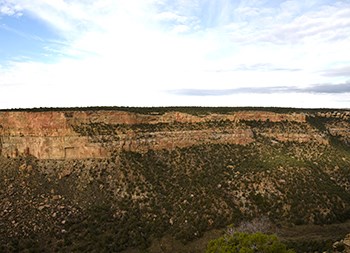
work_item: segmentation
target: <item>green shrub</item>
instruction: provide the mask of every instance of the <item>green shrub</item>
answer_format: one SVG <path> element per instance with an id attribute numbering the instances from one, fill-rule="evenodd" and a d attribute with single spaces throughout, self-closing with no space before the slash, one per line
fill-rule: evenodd
<path id="1" fill-rule="evenodd" d="M 262 253 L 293 253 L 293 250 L 288 250 L 284 244 L 279 241 L 275 235 L 269 235 L 261 233 L 260 232 L 251 234 L 247 233 L 236 232 L 231 235 L 225 235 L 217 239 L 211 240 L 207 246 L 206 253 L 253 253 L 257 252 Z"/>

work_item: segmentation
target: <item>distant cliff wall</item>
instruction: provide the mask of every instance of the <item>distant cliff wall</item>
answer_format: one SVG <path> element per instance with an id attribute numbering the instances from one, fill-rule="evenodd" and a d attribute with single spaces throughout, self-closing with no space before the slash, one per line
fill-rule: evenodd
<path id="1" fill-rule="evenodd" d="M 0 112 L 0 155 L 14 157 L 21 155 L 32 155 L 40 159 L 70 159 L 99 158 L 108 157 L 112 152 L 123 150 L 142 152 L 152 149 L 169 149 L 207 143 L 223 143 L 245 145 L 254 142 L 255 133 L 251 127 L 243 122 L 247 121 L 268 122 L 291 122 L 295 125 L 306 124 L 306 115 L 302 113 L 277 113 L 265 111 L 242 111 L 225 114 L 212 114 L 197 116 L 181 112 L 172 111 L 164 113 L 153 113 L 145 114 L 114 110 L 74 111 L 45 111 L 41 112 L 21 111 L 10 111 Z M 300 130 L 290 132 L 290 128 L 265 131 L 262 135 L 280 141 L 293 141 L 306 142 L 311 141 L 326 145 L 327 141 L 324 136 L 313 129 L 307 132 Z M 340 131 L 344 132 L 344 126 Z"/>

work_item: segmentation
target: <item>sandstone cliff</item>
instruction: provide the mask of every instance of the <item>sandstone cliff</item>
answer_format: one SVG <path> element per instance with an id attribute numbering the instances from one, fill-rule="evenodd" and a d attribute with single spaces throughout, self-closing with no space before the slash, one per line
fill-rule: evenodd
<path id="1" fill-rule="evenodd" d="M 156 113 L 144 114 L 114 110 L 110 111 L 106 110 L 91 111 L 87 110 L 77 111 L 68 110 L 64 111 L 45 111 L 41 112 L 19 111 L 12 111 L 0 112 L 0 154 L 11 157 L 22 155 L 32 155 L 40 159 L 68 159 L 101 158 L 109 157 L 111 153 L 123 150 L 142 152 L 153 149 L 169 149 L 209 143 L 224 143 L 245 145 L 255 141 L 254 135 L 259 134 L 277 141 L 316 142 L 326 146 L 328 141 L 326 136 L 306 123 L 307 114 L 303 113 L 279 113 L 264 111 L 242 111 L 225 114 L 193 115 L 187 113 L 172 111 L 164 113 Z M 257 131 L 253 132 L 250 122 L 289 122 L 288 130 L 282 127 L 266 129 L 261 132 Z M 344 135 L 346 140 L 349 123 L 344 122 L 339 125 L 329 125 L 331 135 Z"/>

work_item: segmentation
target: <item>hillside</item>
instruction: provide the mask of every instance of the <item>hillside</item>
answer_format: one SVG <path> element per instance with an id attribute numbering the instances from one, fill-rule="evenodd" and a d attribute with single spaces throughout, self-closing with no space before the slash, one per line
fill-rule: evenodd
<path id="1" fill-rule="evenodd" d="M 169 238 L 185 245 L 200 241 L 202 237 L 227 226 L 257 217 L 267 217 L 278 227 L 336 224 L 344 222 L 350 218 L 350 110 L 313 110 L 270 108 L 70 108 L 64 109 L 0 110 L 0 251 L 23 251 L 27 249 L 60 252 L 76 251 L 117 252 L 133 248 L 149 248 L 150 252 L 168 252 L 157 248 L 153 243 L 163 238 Z M 344 237 L 346 231 L 339 231 L 334 237 Z"/>

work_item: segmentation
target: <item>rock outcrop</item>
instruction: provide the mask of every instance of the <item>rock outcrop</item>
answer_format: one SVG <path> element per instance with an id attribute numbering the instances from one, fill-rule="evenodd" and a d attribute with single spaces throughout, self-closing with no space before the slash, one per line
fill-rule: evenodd
<path id="1" fill-rule="evenodd" d="M 347 234 L 344 239 L 340 241 L 335 242 L 333 245 L 333 252 L 336 253 L 350 253 L 350 234 Z"/>
<path id="2" fill-rule="evenodd" d="M 267 111 L 241 111 L 222 114 L 216 113 L 201 115 L 195 115 L 182 112 L 172 111 L 161 113 L 156 111 L 146 114 L 117 110 L 70 110 L 64 111 L 6 111 L 0 112 L 0 152 L 3 156 L 12 157 L 23 155 L 32 155 L 40 159 L 68 159 L 105 158 L 116 152 L 123 150 L 139 152 L 144 152 L 151 149 L 171 149 L 175 147 L 186 147 L 194 145 L 209 143 L 223 143 L 245 145 L 254 142 L 255 136 L 260 134 L 272 140 L 284 142 L 314 142 L 324 145 L 328 144 L 327 138 L 316 129 L 307 124 L 307 113 L 278 113 Z M 343 136 L 348 141 L 347 137 L 349 126 L 348 122 L 328 126 L 330 133 Z M 262 122 L 279 123 L 286 125 L 290 123 L 288 129 L 281 127 L 266 128 L 262 130 L 254 129 L 249 122 Z M 337 118 L 342 118 L 342 114 L 336 113 Z"/>

